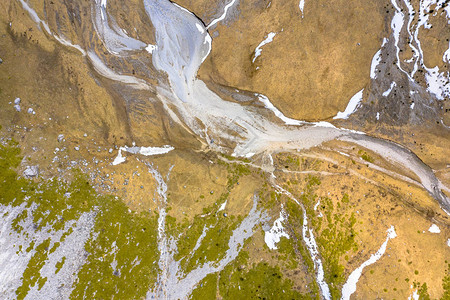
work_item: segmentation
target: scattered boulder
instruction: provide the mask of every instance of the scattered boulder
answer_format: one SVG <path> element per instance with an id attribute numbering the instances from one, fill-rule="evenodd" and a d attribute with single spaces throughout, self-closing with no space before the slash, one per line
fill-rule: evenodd
<path id="1" fill-rule="evenodd" d="M 27 166 L 23 173 L 24 176 L 28 178 L 38 177 L 37 176 L 39 175 L 39 170 L 38 166 Z"/>
<path id="2" fill-rule="evenodd" d="M 63 142 L 64 140 L 64 135 L 63 134 L 59 134 L 57 138 L 58 142 Z"/>
<path id="3" fill-rule="evenodd" d="M 20 98 L 16 98 L 14 101 L 14 105 L 15 103 L 14 108 L 17 109 L 15 110 L 19 112 L 21 111 L 20 104 L 21 100 Z"/>

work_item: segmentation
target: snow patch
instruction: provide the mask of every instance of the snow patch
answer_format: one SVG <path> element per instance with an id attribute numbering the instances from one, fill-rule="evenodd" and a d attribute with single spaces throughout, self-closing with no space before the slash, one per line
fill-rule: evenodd
<path id="1" fill-rule="evenodd" d="M 314 210 L 315 212 L 320 204 L 320 198 L 317 203 L 316 203 L 314 207 Z"/>
<path id="2" fill-rule="evenodd" d="M 412 295 L 411 294 L 408 298 L 408 300 L 419 300 L 419 298 L 420 298 L 418 293 L 417 290 L 415 290 Z"/>
<path id="3" fill-rule="evenodd" d="M 125 151 L 132 154 L 140 154 L 146 156 L 158 155 L 165 154 L 175 149 L 173 147 L 169 145 L 165 145 L 161 147 L 139 147 L 135 146 L 129 147 L 128 146 L 120 147 L 118 153 L 117 157 L 114 160 L 112 164 L 115 165 L 125 162 L 126 158 L 126 157 L 122 156 L 122 151 Z"/>
<path id="4" fill-rule="evenodd" d="M 126 161 L 126 157 L 122 156 L 122 149 L 123 148 L 119 149 L 117 157 L 115 158 L 112 164 L 113 165 L 117 165 Z"/>
<path id="5" fill-rule="evenodd" d="M 265 232 L 265 242 L 268 247 L 272 250 L 274 250 L 278 249 L 276 245 L 276 244 L 280 242 L 281 237 L 285 237 L 289 239 L 289 235 L 285 232 L 282 223 L 285 219 L 282 211 L 280 214 L 279 218 L 274 221 L 272 228 L 268 231 Z"/>
<path id="6" fill-rule="evenodd" d="M 389 88 L 389 89 L 382 93 L 382 96 L 387 97 L 391 92 L 396 85 L 396 83 L 394 82 L 392 82 Z"/>
<path id="7" fill-rule="evenodd" d="M 222 203 L 218 210 L 219 211 L 221 211 L 225 209 L 227 203 L 227 199 L 224 203 Z"/>
<path id="8" fill-rule="evenodd" d="M 273 105 L 270 101 L 267 96 L 260 94 L 254 94 L 259 97 L 258 98 L 264 105 L 267 109 L 271 110 L 278 118 L 285 122 L 286 125 L 300 125 L 304 124 L 304 122 L 290 118 L 287 117 Z"/>
<path id="9" fill-rule="evenodd" d="M 351 273 L 347 280 L 342 289 L 342 295 L 341 300 L 349 300 L 351 295 L 356 291 L 356 286 L 358 281 L 362 274 L 363 269 L 379 260 L 385 252 L 387 247 L 388 241 L 393 238 L 397 237 L 395 230 L 393 225 L 387 231 L 387 237 L 385 241 L 376 253 L 371 255 L 369 259 L 366 261 L 359 267 Z"/>
<path id="10" fill-rule="evenodd" d="M 334 125 L 328 122 L 324 121 L 320 121 L 318 122 L 314 122 L 314 127 L 321 127 L 336 128 Z"/>
<path id="11" fill-rule="evenodd" d="M 265 45 L 273 41 L 274 36 L 275 38 L 276 33 L 272 32 L 270 32 L 262 42 L 257 46 L 255 50 L 255 54 L 253 59 L 252 62 L 254 63 L 258 56 L 259 58 L 260 54 L 261 56 L 262 50 L 261 48 Z"/>
<path id="12" fill-rule="evenodd" d="M 175 148 L 169 145 L 165 145 L 162 147 L 138 147 L 140 148 L 139 153 L 142 155 L 148 156 L 155 155 L 165 154 L 175 149 Z"/>
<path id="13" fill-rule="evenodd" d="M 376 79 L 376 68 L 379 64 L 381 60 L 381 49 L 377 51 L 372 60 L 370 73 L 370 77 L 373 79 Z"/>
<path id="14" fill-rule="evenodd" d="M 194 24 L 196 25 L 196 27 L 199 31 L 199 32 L 203 34 L 205 31 L 203 27 L 203 26 L 198 23 Z"/>
<path id="15" fill-rule="evenodd" d="M 233 6 L 236 1 L 237 0 L 232 0 L 224 7 L 224 11 L 222 15 L 218 18 L 211 21 L 210 24 L 205 28 L 208 29 L 216 24 L 221 21 L 225 19 L 226 16 L 229 9 Z"/>
<path id="16" fill-rule="evenodd" d="M 425 76 L 428 87 L 427 89 L 429 92 L 434 94 L 438 100 L 444 100 L 444 98 L 450 96 L 450 82 L 449 84 L 448 79 L 444 74 L 444 72 L 440 73 L 439 74 L 439 69 L 437 66 L 431 69 L 427 68 L 425 69 L 429 72 L 425 74 Z"/>
<path id="17" fill-rule="evenodd" d="M 153 53 L 157 48 L 157 46 L 156 45 L 148 44 L 148 45 L 145 49 L 148 53 L 153 54 Z"/>
<path id="18" fill-rule="evenodd" d="M 356 109 L 360 106 L 360 102 L 361 102 L 363 98 L 363 94 L 364 88 L 363 89 L 356 93 L 350 100 L 344 112 L 338 112 L 338 114 L 332 119 L 347 119 L 352 113 L 356 111 Z"/>
<path id="19" fill-rule="evenodd" d="M 300 0 L 299 4 L 299 8 L 302 14 L 302 19 L 304 16 L 304 8 L 305 0 Z"/>
<path id="20" fill-rule="evenodd" d="M 437 233 L 437 234 L 441 232 L 439 227 L 435 224 L 432 224 L 428 230 L 431 233 Z"/>
<path id="21" fill-rule="evenodd" d="M 450 63 L 450 41 L 449 43 L 449 49 L 446 50 L 443 56 L 443 61 L 449 63 Z M 450 6 L 448 6 L 449 10 L 450 12 Z"/>
<path id="22" fill-rule="evenodd" d="M 377 75 L 376 70 L 377 67 L 381 61 L 381 49 L 379 49 L 374 56 L 372 60 L 370 73 L 370 77 L 373 79 L 376 79 Z M 384 37 L 381 48 L 383 48 L 388 41 L 388 39 Z"/>
<path id="23" fill-rule="evenodd" d="M 245 155 L 246 158 L 250 158 L 256 154 L 254 152 L 250 152 L 246 154 Z"/>

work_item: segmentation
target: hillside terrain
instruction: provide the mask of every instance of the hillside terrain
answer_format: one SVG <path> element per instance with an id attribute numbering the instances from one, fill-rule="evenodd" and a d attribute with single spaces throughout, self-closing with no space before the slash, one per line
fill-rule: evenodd
<path id="1" fill-rule="evenodd" d="M 450 299 L 450 2 L 445 0 L 322 1 L 296 0 L 275 1 L 263 0 L 76 0 L 8 0 L 0 2 L 0 299 Z"/>

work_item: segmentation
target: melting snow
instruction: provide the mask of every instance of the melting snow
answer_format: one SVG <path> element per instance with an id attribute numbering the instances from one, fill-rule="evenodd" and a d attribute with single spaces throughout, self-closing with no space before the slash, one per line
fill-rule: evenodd
<path id="1" fill-rule="evenodd" d="M 157 46 L 156 45 L 152 45 L 150 44 L 144 49 L 151 54 L 157 49 Z"/>
<path id="2" fill-rule="evenodd" d="M 428 230 L 431 233 L 439 233 L 441 232 L 439 227 L 437 225 L 433 224 L 432 224 Z"/>
<path id="3" fill-rule="evenodd" d="M 370 77 L 373 79 L 376 79 L 377 75 L 376 73 L 376 69 L 379 64 L 381 60 L 381 49 L 379 49 L 374 56 L 372 60 L 370 73 Z M 388 41 L 389 40 L 385 38 L 384 37 L 383 42 L 381 47 L 384 47 L 385 45 Z"/>
<path id="4" fill-rule="evenodd" d="M 115 158 L 112 164 L 113 165 L 117 165 L 126 161 L 126 157 L 122 156 L 122 149 L 119 149 L 117 157 Z"/>
<path id="5" fill-rule="evenodd" d="M 332 119 L 347 119 L 359 106 L 363 98 L 363 93 L 364 89 L 362 89 L 351 98 L 344 112 L 338 112 L 338 114 Z"/>
<path id="6" fill-rule="evenodd" d="M 276 33 L 272 32 L 270 32 L 264 40 L 256 47 L 255 51 L 255 55 L 252 61 L 254 63 L 258 56 L 259 57 L 261 54 L 262 50 L 261 48 L 265 45 L 273 41 L 274 36 L 275 38 Z"/>
<path id="7" fill-rule="evenodd" d="M 138 89 L 150 89 L 149 85 L 143 80 L 132 76 L 124 75 L 119 74 L 115 72 L 103 63 L 99 57 L 92 51 L 88 51 L 87 54 L 95 69 L 99 74 L 107 78 L 127 84 L 128 84 Z"/>
<path id="8" fill-rule="evenodd" d="M 254 94 L 259 97 L 257 98 L 266 106 L 264 107 L 270 110 L 280 119 L 285 122 L 286 125 L 302 125 L 304 122 L 286 117 L 283 113 L 276 108 L 270 101 L 267 96 L 260 94 Z"/>
<path id="9" fill-rule="evenodd" d="M 394 82 L 392 82 L 389 89 L 384 92 L 383 92 L 382 96 L 387 97 L 391 92 L 396 85 L 396 83 Z"/>
<path id="10" fill-rule="evenodd" d="M 408 300 L 419 300 L 419 295 L 417 291 L 418 290 L 415 290 L 412 295 L 411 294 L 408 298 Z"/>
<path id="11" fill-rule="evenodd" d="M 212 26 L 225 19 L 226 16 L 229 9 L 233 6 L 236 1 L 237 0 L 232 0 L 224 7 L 224 11 L 222 15 L 218 18 L 211 21 L 210 24 L 205 28 L 208 29 Z"/>
<path id="12" fill-rule="evenodd" d="M 375 79 L 377 74 L 376 73 L 376 68 L 380 62 L 381 60 L 381 49 L 377 51 L 372 60 L 370 73 L 370 77 L 373 79 Z"/>
<path id="13" fill-rule="evenodd" d="M 321 127 L 336 128 L 334 125 L 328 122 L 324 121 L 320 121 L 318 122 L 314 122 L 314 127 Z"/>
<path id="14" fill-rule="evenodd" d="M 303 230 L 302 232 L 304 241 L 310 253 L 311 257 L 314 262 L 314 267 L 317 271 L 317 282 L 322 292 L 323 297 L 327 300 L 331 300 L 331 295 L 327 284 L 324 278 L 324 271 L 322 261 L 320 260 L 320 256 L 317 244 L 314 237 L 312 229 L 308 228 L 308 221 L 305 208 L 303 211 Z"/>
<path id="15" fill-rule="evenodd" d="M 428 86 L 427 90 L 435 95 L 438 100 L 444 100 L 445 96 L 450 96 L 450 83 L 448 83 L 448 78 L 444 77 L 444 73 L 439 73 L 439 69 L 437 66 L 431 69 L 426 68 L 428 72 L 425 76 Z"/>
<path id="16" fill-rule="evenodd" d="M 250 158 L 256 154 L 254 152 L 250 152 L 246 154 L 245 155 L 246 158 Z"/>
<path id="17" fill-rule="evenodd" d="M 199 32 L 203 34 L 205 31 L 203 27 L 203 26 L 198 23 L 195 23 L 196 27 L 199 31 Z"/>
<path id="18" fill-rule="evenodd" d="M 330 300 L 331 296 L 330 291 L 328 285 L 325 280 L 324 275 L 324 271 L 322 261 L 321 261 L 317 243 L 316 243 L 313 231 L 311 228 L 308 228 L 308 218 L 304 207 L 292 194 L 281 187 L 277 185 L 275 187 L 282 193 L 286 195 L 298 204 L 302 208 L 303 212 L 303 217 L 302 236 L 305 243 L 312 259 L 314 263 L 314 268 L 317 272 L 316 273 L 316 280 L 321 290 L 323 298 L 326 300 Z M 318 217 L 322 217 L 321 213 Z"/>
<path id="19" fill-rule="evenodd" d="M 265 232 L 265 242 L 270 249 L 273 250 L 278 249 L 276 245 L 276 244 L 280 242 L 281 237 L 285 237 L 289 239 L 289 235 L 288 234 L 284 232 L 284 228 L 282 224 L 282 223 L 285 219 L 282 212 L 280 212 L 280 217 L 274 221 L 274 223 L 271 229 L 270 230 Z"/>
<path id="20" fill-rule="evenodd" d="M 140 147 L 139 153 L 142 155 L 148 156 L 153 155 L 165 154 L 175 149 L 173 147 L 169 145 L 165 145 L 162 147 Z"/>
<path id="21" fill-rule="evenodd" d="M 227 199 L 224 203 L 222 203 L 218 210 L 219 211 L 221 211 L 225 209 L 227 203 Z"/>
<path id="22" fill-rule="evenodd" d="M 320 204 L 320 198 L 317 203 L 316 203 L 314 207 L 314 210 L 315 212 Z"/>
<path id="23" fill-rule="evenodd" d="M 385 252 L 387 247 L 388 241 L 396 237 L 397 235 L 395 231 L 394 226 L 391 226 L 387 231 L 387 237 L 385 241 L 376 253 L 371 255 L 370 258 L 366 261 L 359 267 L 351 273 L 347 280 L 342 289 L 342 295 L 341 299 L 344 300 L 350 299 L 350 297 L 356 290 L 356 285 L 358 281 L 362 274 L 363 269 L 379 260 Z"/>
<path id="24" fill-rule="evenodd" d="M 443 56 L 443 61 L 449 63 L 450 63 L 450 41 L 449 43 L 449 49 L 447 49 Z M 448 6 L 449 10 L 449 14 L 450 12 L 450 6 Z M 449 18 L 450 20 L 450 15 Z"/>
<path id="25" fill-rule="evenodd" d="M 305 0 L 300 0 L 299 4 L 299 8 L 302 14 L 302 19 L 304 16 L 304 8 Z"/>
<path id="26" fill-rule="evenodd" d="M 162 147 L 138 147 L 134 146 L 130 147 L 124 146 L 126 147 L 120 147 L 118 153 L 117 157 L 114 160 L 112 164 L 117 165 L 126 161 L 126 157 L 122 156 L 122 151 L 125 151 L 132 154 L 140 154 L 146 156 L 158 155 L 165 154 L 175 149 L 173 147 L 169 145 L 165 145 Z"/>

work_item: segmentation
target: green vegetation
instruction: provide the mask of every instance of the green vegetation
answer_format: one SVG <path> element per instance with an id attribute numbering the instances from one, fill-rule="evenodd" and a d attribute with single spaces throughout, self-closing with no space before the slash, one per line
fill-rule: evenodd
<path id="1" fill-rule="evenodd" d="M 318 200 L 318 196 L 315 192 L 317 188 L 321 183 L 319 178 L 314 176 L 308 176 L 305 189 L 299 199 L 305 206 L 306 212 L 309 217 L 313 228 L 316 233 L 316 238 L 323 261 L 326 281 L 329 285 L 331 294 L 333 299 L 339 299 L 341 294 L 340 287 L 345 281 L 344 266 L 340 264 L 340 259 L 347 254 L 348 251 L 357 251 L 357 244 L 355 240 L 356 234 L 354 227 L 356 220 L 354 213 L 349 215 L 342 212 L 350 200 L 348 194 L 344 194 L 341 200 L 335 206 L 329 197 L 320 197 L 319 211 L 314 211 L 314 206 Z M 300 219 L 299 215 L 295 216 L 295 212 L 300 210 L 298 206 L 290 208 L 287 204 L 291 223 L 295 218 Z M 318 217 L 318 213 L 322 213 L 322 217 Z"/>
<path id="2" fill-rule="evenodd" d="M 72 182 L 67 184 L 57 180 L 43 180 L 36 182 L 18 177 L 16 170 L 21 161 L 20 150 L 15 142 L 11 141 L 5 145 L 0 145 L 0 204 L 17 206 L 24 203 L 25 209 L 12 224 L 17 232 L 32 237 L 49 224 L 54 231 L 64 229 L 66 222 L 78 219 L 82 213 L 93 211 L 96 215 L 93 232 L 85 247 L 88 255 L 87 261 L 79 272 L 71 298 L 76 299 L 83 298 L 110 299 L 114 296 L 121 299 L 136 299 L 144 297 L 155 281 L 158 270 L 156 262 L 159 255 L 156 240 L 157 215 L 150 213 L 137 214 L 129 211 L 125 204 L 115 197 L 98 195 L 81 173 L 75 173 Z M 37 245 L 33 240 L 25 252 L 35 251 L 23 274 L 23 285 L 16 290 L 18 299 L 23 299 L 32 286 L 36 286 L 40 289 L 48 279 L 40 277 L 40 271 L 49 256 L 74 229 L 70 227 L 63 235 L 60 241 L 56 241 L 50 250 L 50 238 Z M 24 232 L 19 223 L 31 213 L 29 209 L 33 203 L 37 206 L 32 213 L 34 232 Z M 65 261 L 65 257 L 55 265 L 57 274 Z M 116 260 L 120 272 L 113 270 L 111 265 Z"/>
<path id="3" fill-rule="evenodd" d="M 211 274 L 202 281 L 192 293 L 191 299 L 215 299 L 218 295 L 224 299 L 273 299 L 277 298 L 284 299 L 312 299 L 301 294 L 293 289 L 293 283 L 289 280 L 284 278 L 278 267 L 271 267 L 268 263 L 262 262 L 249 267 L 247 262 L 248 258 L 248 252 L 242 251 L 235 260 L 227 266 L 218 274 Z"/>
<path id="4" fill-rule="evenodd" d="M 111 197 L 105 197 L 101 207 L 98 211 L 94 231 L 99 235 L 91 238 L 86 244 L 85 249 L 90 255 L 87 261 L 79 272 L 76 287 L 71 296 L 72 299 L 86 298 L 109 299 L 113 297 L 120 299 L 136 299 L 144 296 L 156 280 L 158 269 L 157 262 L 159 255 L 157 247 L 157 216 L 146 212 L 139 214 L 128 213 L 128 208 L 120 201 L 116 201 Z M 115 260 L 120 267 L 120 271 L 112 269 L 112 264 Z"/>
<path id="5" fill-rule="evenodd" d="M 217 297 L 217 274 L 213 273 L 206 276 L 197 286 L 193 291 L 190 297 L 190 299 L 216 299 Z"/>
<path id="6" fill-rule="evenodd" d="M 196 216 L 190 224 L 184 223 L 175 226 L 179 226 L 172 231 L 181 233 L 177 246 L 179 251 L 175 254 L 175 259 L 181 261 L 181 267 L 185 272 L 189 272 L 208 261 L 214 262 L 220 260 L 225 254 L 229 247 L 228 242 L 233 230 L 237 228 L 238 224 L 242 221 L 242 217 L 229 216 L 225 217 L 222 213 L 217 214 L 218 209 L 228 198 L 232 189 L 238 182 L 239 178 L 245 175 L 249 175 L 251 172 L 247 166 L 240 164 L 227 164 L 223 162 L 221 163 L 227 166 L 228 174 L 228 178 L 226 190 L 213 205 L 203 208 L 203 214 Z M 197 241 L 202 234 L 205 229 L 205 236 L 196 251 L 192 253 Z"/>
<path id="7" fill-rule="evenodd" d="M 56 266 L 55 264 L 56 269 L 55 274 L 57 274 L 61 269 L 65 262 L 66 257 L 63 257 L 61 261 L 56 263 Z"/>
<path id="8" fill-rule="evenodd" d="M 293 284 L 289 279 L 284 279 L 278 267 L 274 267 L 270 266 L 266 263 L 261 262 L 252 268 L 247 272 L 232 265 L 224 270 L 220 275 L 219 290 L 223 299 L 272 299 L 276 297 L 283 299 L 306 299 L 310 298 L 302 295 L 293 289 Z"/>
<path id="9" fill-rule="evenodd" d="M 366 152 L 362 150 L 359 150 L 358 153 L 362 159 L 368 162 L 373 163 L 374 161 L 374 159 Z"/>
<path id="10" fill-rule="evenodd" d="M 29 262 L 27 268 L 23 274 L 23 281 L 22 285 L 16 290 L 17 298 L 20 299 L 24 299 L 30 288 L 34 286 L 38 283 L 39 290 L 45 284 L 46 278 L 41 278 L 39 271 L 44 265 L 48 255 L 48 251 L 47 250 L 50 243 L 50 239 L 48 239 L 36 247 L 36 253 L 32 257 Z"/>
<path id="11" fill-rule="evenodd" d="M 414 289 L 417 289 L 417 292 L 419 296 L 419 299 L 424 300 L 429 300 L 431 299 L 429 294 L 428 292 L 428 288 L 426 283 L 420 284 L 420 282 L 416 282 L 416 280 L 413 284 Z"/>
<path id="12" fill-rule="evenodd" d="M 222 259 L 229 248 L 228 243 L 230 237 L 233 231 L 238 225 L 240 223 L 241 219 L 234 221 L 230 218 L 221 217 L 220 220 L 214 216 L 209 217 L 206 223 L 215 222 L 209 226 L 202 222 L 200 226 L 204 225 L 209 227 L 202 242 L 196 251 L 190 255 L 191 246 L 196 244 L 197 239 L 193 235 L 190 228 L 186 235 L 186 239 L 185 241 L 183 236 L 179 242 L 181 252 L 177 256 L 177 258 L 181 257 L 185 257 L 181 265 L 186 272 L 190 272 L 197 266 L 199 266 L 206 262 L 214 262 Z M 202 229 L 196 233 L 200 233 L 197 238 L 201 235 L 203 229 Z M 185 243 L 186 240 L 195 243 Z M 198 225 L 198 219 L 196 221 Z"/>
<path id="13" fill-rule="evenodd" d="M 442 284 L 444 292 L 442 297 L 440 298 L 443 300 L 449 300 L 450 298 L 450 264 L 447 265 L 446 274 L 442 280 Z"/>
<path id="14" fill-rule="evenodd" d="M 290 232 L 292 245 L 296 253 L 298 258 L 299 255 L 297 253 L 299 253 L 302 259 L 304 264 L 308 267 L 308 273 L 311 277 L 310 279 L 311 281 L 309 285 L 311 290 L 310 296 L 314 299 L 315 298 L 319 299 L 320 291 L 319 293 L 319 288 L 314 277 L 315 272 L 314 268 L 314 264 L 311 258 L 305 245 L 301 242 L 303 239 L 302 235 L 303 217 L 303 212 L 300 206 L 296 203 L 292 201 L 287 201 L 284 207 L 288 217 L 289 224 L 291 225 L 292 231 Z M 279 249 L 284 252 L 282 248 Z"/>
<path id="15" fill-rule="evenodd" d="M 281 254 L 277 257 L 282 261 L 285 261 L 287 265 L 287 268 L 291 269 L 295 269 L 298 268 L 298 262 L 296 258 L 295 248 L 294 244 L 292 240 L 285 237 L 281 237 L 280 241 L 277 245 L 278 251 Z"/>

